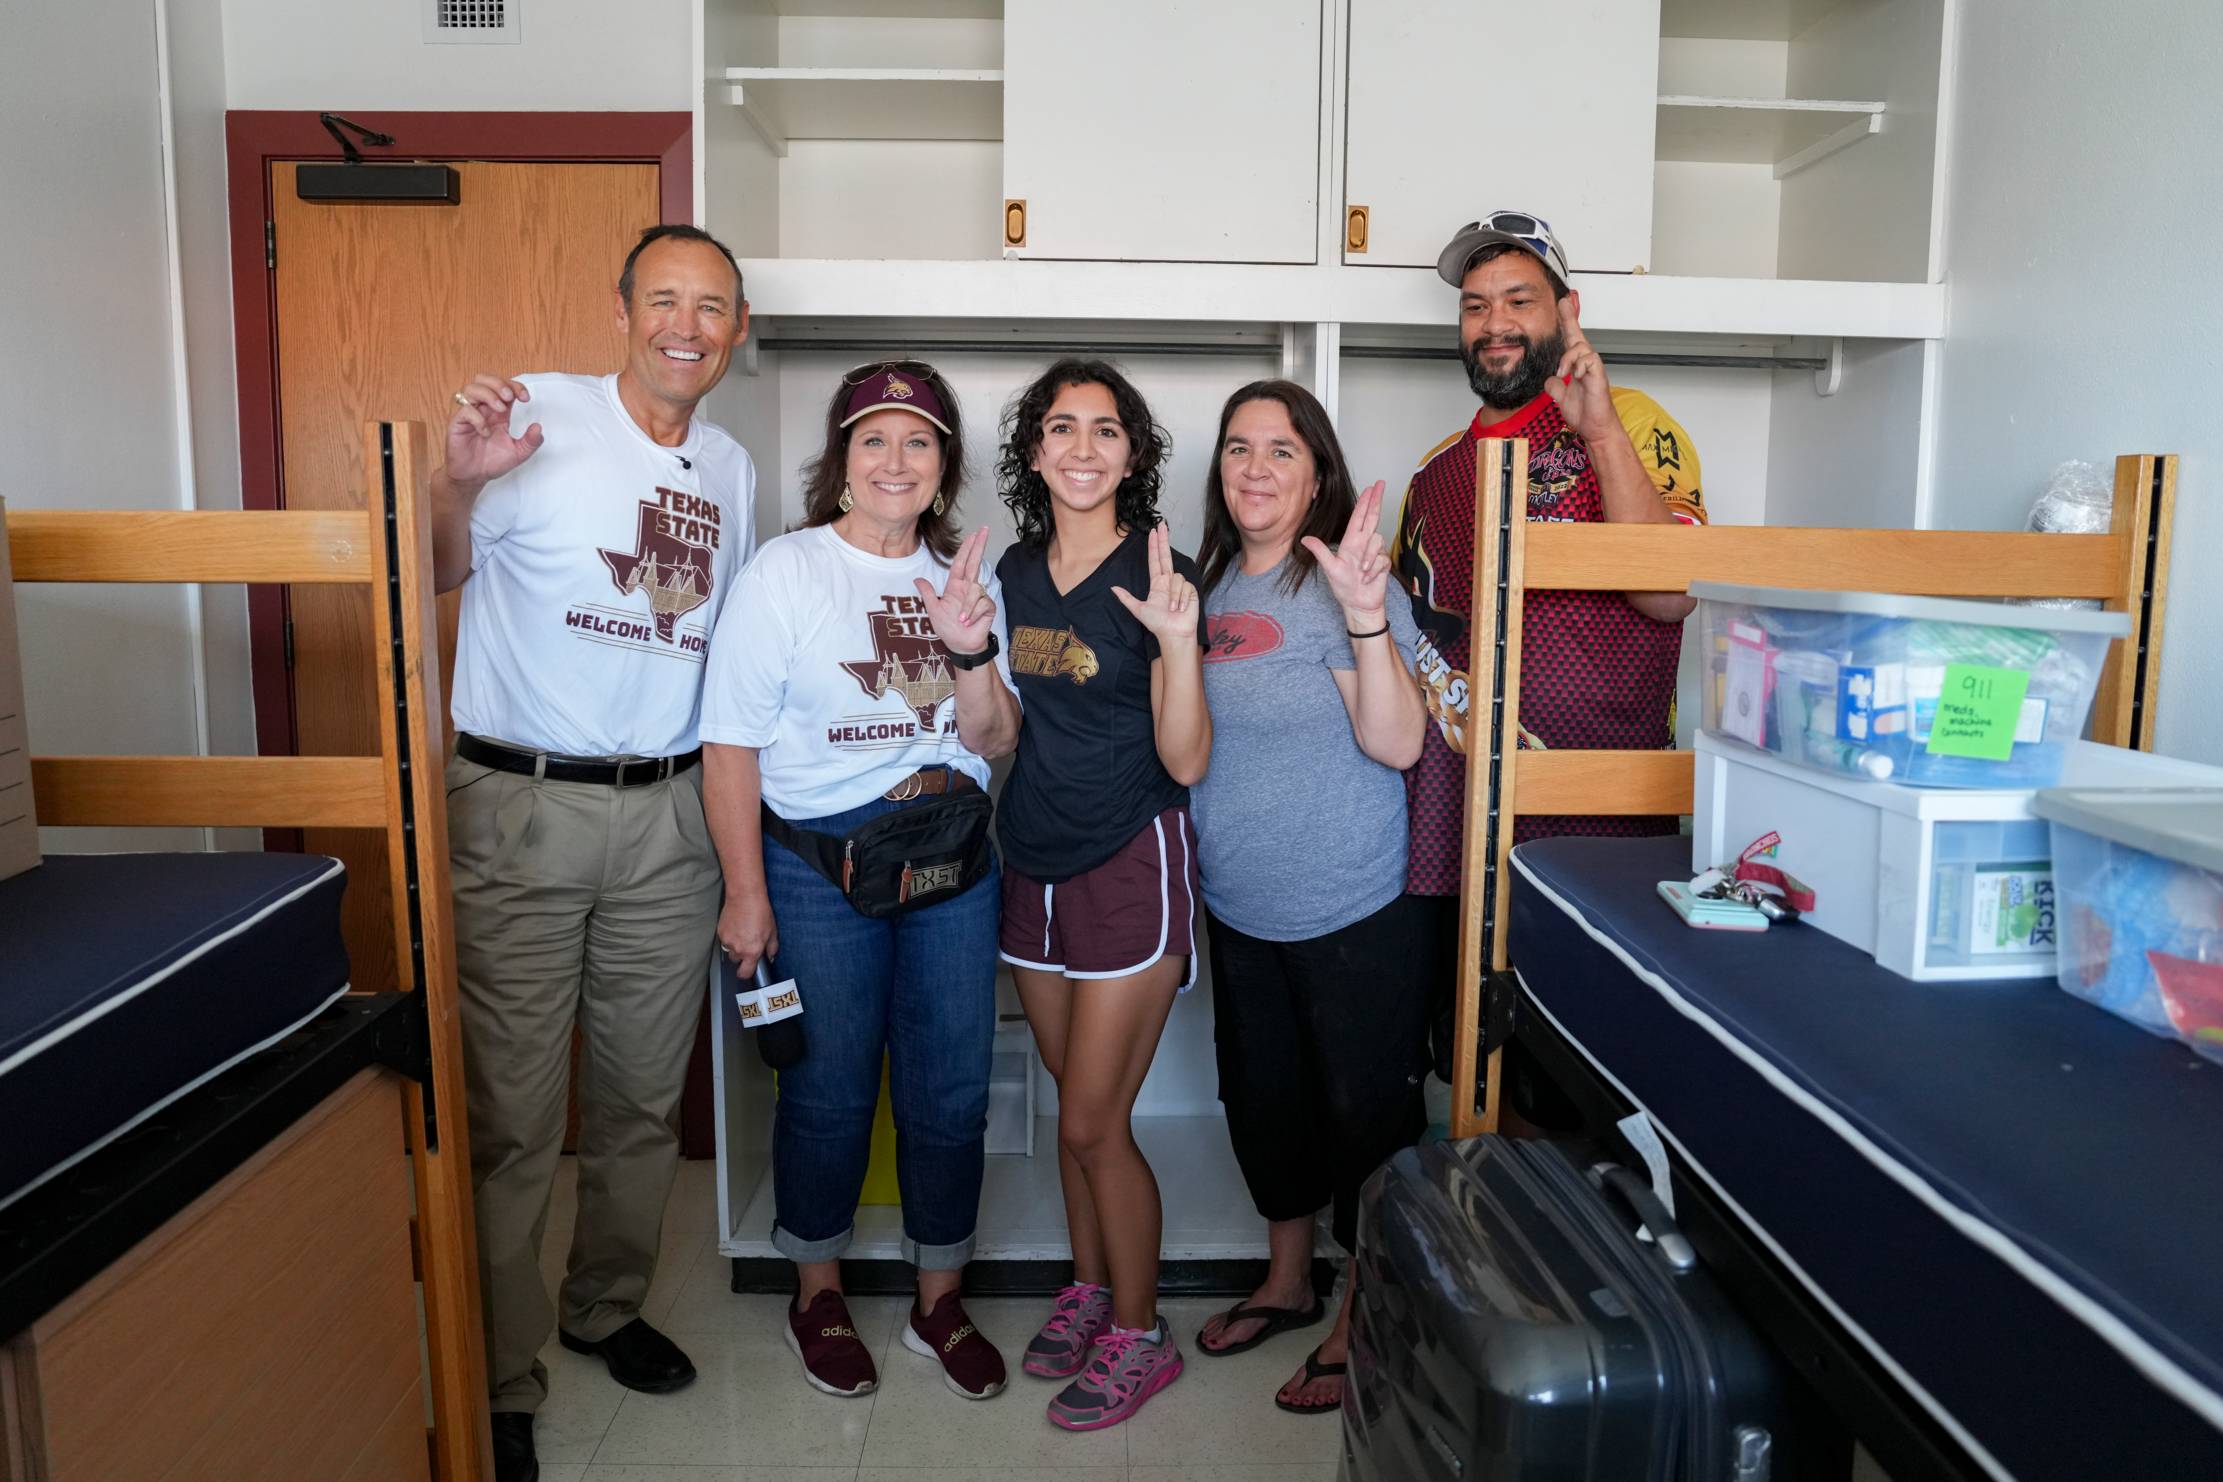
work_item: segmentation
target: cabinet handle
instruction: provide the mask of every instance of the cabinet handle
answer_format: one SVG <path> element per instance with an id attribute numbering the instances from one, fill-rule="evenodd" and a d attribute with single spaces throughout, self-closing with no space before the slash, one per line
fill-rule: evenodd
<path id="1" fill-rule="evenodd" d="M 1365 254 L 1368 250 L 1369 207 L 1362 205 L 1347 206 L 1345 251 L 1351 254 Z"/>
<path id="2" fill-rule="evenodd" d="M 1027 229 L 1027 202 L 1023 199 L 1007 199 L 1004 204 L 1003 240 L 1006 248 L 1021 248 L 1026 245 Z"/>

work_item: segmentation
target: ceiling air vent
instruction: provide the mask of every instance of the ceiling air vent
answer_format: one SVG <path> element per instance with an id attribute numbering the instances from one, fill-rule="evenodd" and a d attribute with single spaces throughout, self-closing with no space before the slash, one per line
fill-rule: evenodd
<path id="1" fill-rule="evenodd" d="M 455 44 L 515 44 L 521 40 L 520 17 L 520 0 L 426 0 L 423 39 L 428 43 Z"/>

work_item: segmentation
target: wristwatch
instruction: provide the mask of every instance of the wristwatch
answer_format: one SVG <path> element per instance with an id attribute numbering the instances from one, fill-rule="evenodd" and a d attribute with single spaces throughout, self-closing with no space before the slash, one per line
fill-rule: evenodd
<path id="1" fill-rule="evenodd" d="M 985 647 L 976 653 L 963 654 L 948 650 L 944 644 L 944 653 L 952 668 L 962 671 L 969 671 L 991 661 L 999 651 L 999 644 L 996 636 L 991 630 Z"/>

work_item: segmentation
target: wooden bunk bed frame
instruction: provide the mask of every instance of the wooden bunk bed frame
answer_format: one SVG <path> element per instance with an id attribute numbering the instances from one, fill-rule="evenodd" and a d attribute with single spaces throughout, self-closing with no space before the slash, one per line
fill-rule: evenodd
<path id="1" fill-rule="evenodd" d="M 2132 617 L 2131 637 L 2114 643 L 2094 704 L 2090 735 L 2111 745 L 2152 749 L 2177 465 L 2176 455 L 2125 455 L 2117 460 L 2110 534 L 2097 535 L 1528 522 L 1525 517 L 1529 449 L 1525 440 L 1484 439 L 1478 456 L 1468 762 L 1452 1119 L 1455 1137 L 1495 1131 L 1499 1114 L 1498 1060 L 1516 996 L 1509 972 L 1510 849 L 1519 815 L 1687 815 L 1693 806 L 1693 758 L 1687 751 L 1523 751 L 1517 741 L 1523 590 L 1684 590 L 1695 581 L 1936 596 L 2097 598 Z"/>
<path id="2" fill-rule="evenodd" d="M 442 784 L 445 704 L 440 685 L 423 429 L 415 424 L 373 423 L 365 428 L 368 511 L 9 512 L 8 533 L 18 582 L 343 583 L 371 588 L 381 744 L 379 756 L 263 757 L 35 757 L 32 775 L 39 821 L 51 825 L 371 829 L 387 835 L 401 991 L 423 995 L 422 1080 L 402 1084 L 415 1207 L 410 1229 L 422 1295 L 431 1413 L 431 1474 L 442 1482 L 478 1482 L 492 1475 Z"/>

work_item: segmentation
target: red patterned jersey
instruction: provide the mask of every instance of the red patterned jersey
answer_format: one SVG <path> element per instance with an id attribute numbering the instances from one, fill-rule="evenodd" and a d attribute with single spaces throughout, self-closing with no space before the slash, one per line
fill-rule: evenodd
<path id="1" fill-rule="evenodd" d="M 1478 443 L 1483 437 L 1524 437 L 1529 443 L 1528 518 L 1533 521 L 1591 522 L 1604 520 L 1602 492 L 1586 443 L 1567 423 L 1547 393 L 1501 423 L 1475 423 L 1428 454 L 1408 486 L 1391 554 L 1398 581 L 1410 593 L 1421 638 L 1418 660 L 1431 717 L 1420 761 L 1406 774 L 1411 836 L 1407 888 L 1415 894 L 1450 895 L 1460 890 L 1469 704 L 1469 641 Z M 1524 598 L 1519 708 L 1522 747 L 1534 749 L 1651 749 L 1673 745 L 1672 709 L 1682 629 L 1638 614 L 1621 593 L 1529 590 Z M 1686 433 L 1642 392 L 1615 387 L 1614 404 L 1654 486 L 1677 519 L 1704 523 L 1698 459 Z M 1673 817 L 1532 816 L 1517 821 L 1516 840 L 1562 834 L 1633 836 L 1675 832 Z"/>

